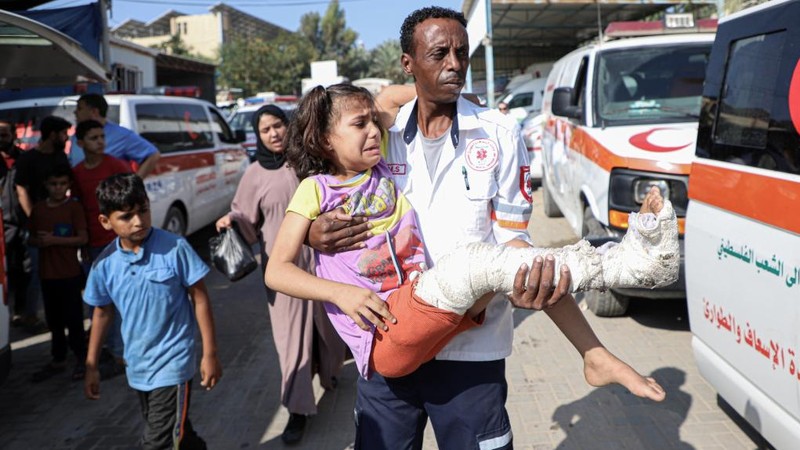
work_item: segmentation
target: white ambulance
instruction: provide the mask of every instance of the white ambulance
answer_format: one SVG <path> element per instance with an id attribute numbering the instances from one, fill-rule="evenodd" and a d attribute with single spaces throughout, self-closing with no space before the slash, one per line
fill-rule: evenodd
<path id="1" fill-rule="evenodd" d="M 618 241 L 625 232 L 629 213 L 637 210 L 650 186 L 658 186 L 663 195 L 671 200 L 679 217 L 679 228 L 683 232 L 689 170 L 693 156 L 704 74 L 714 35 L 712 31 L 674 34 L 657 22 L 655 29 L 647 22 L 623 22 L 609 25 L 606 36 L 658 32 L 657 36 L 617 39 L 579 48 L 556 62 L 548 77 L 543 105 L 544 129 L 542 140 L 543 171 L 542 175 L 543 211 L 550 217 L 563 215 L 578 236 Z M 636 289 L 594 291 L 584 294 L 587 305 L 597 316 L 616 316 L 626 313 L 630 296 L 657 298 L 683 298 L 685 294 L 683 273 L 675 284 L 658 290 Z M 714 30 L 717 21 L 698 21 L 693 29 Z"/>
<path id="2" fill-rule="evenodd" d="M 686 283 L 693 352 L 700 371 L 726 402 L 778 449 L 800 449 L 800 1 L 772 1 L 722 19 L 711 55 L 704 89 L 696 153 L 698 158 L 692 165 L 686 226 Z"/>
<path id="3" fill-rule="evenodd" d="M 144 181 L 150 198 L 153 224 L 180 235 L 189 234 L 212 222 L 228 211 L 240 179 L 250 162 L 241 143 L 245 133 L 233 133 L 221 112 L 209 102 L 186 97 L 147 95 L 105 95 L 109 107 L 107 119 L 135 131 L 156 146 L 162 155 L 154 170 Z M 57 115 L 75 123 L 74 112 L 78 96 L 36 99 L 0 103 L 0 116 L 16 124 L 19 141 L 24 148 L 34 147 L 39 138 L 38 123 L 46 115 Z"/>

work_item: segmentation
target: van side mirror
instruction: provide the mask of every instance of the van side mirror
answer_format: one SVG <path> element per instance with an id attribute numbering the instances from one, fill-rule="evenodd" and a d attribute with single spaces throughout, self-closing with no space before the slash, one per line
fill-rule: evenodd
<path id="1" fill-rule="evenodd" d="M 235 143 L 241 143 L 246 141 L 246 133 L 244 129 L 235 129 L 234 132 L 234 139 Z"/>
<path id="2" fill-rule="evenodd" d="M 573 105 L 573 89 L 570 87 L 561 87 L 554 90 L 552 102 L 552 111 L 554 115 L 566 117 L 574 119 L 582 119 L 583 114 L 581 109 L 578 105 Z"/>

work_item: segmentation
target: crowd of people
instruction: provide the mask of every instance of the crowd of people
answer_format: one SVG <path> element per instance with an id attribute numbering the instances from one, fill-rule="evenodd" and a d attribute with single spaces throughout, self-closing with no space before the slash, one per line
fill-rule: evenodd
<path id="1" fill-rule="evenodd" d="M 512 307 L 545 310 L 583 358 L 586 381 L 595 387 L 617 382 L 639 396 L 660 402 L 666 394 L 654 379 L 642 376 L 603 347 L 570 295 L 574 290 L 669 282 L 677 273 L 677 227 L 672 207 L 652 189 L 621 245 L 599 251 L 578 245 L 548 252 L 532 248 L 526 229 L 532 208 L 519 181 L 520 168 L 527 165 L 527 152 L 515 122 L 498 111 L 484 108 L 461 95 L 469 61 L 466 21 L 459 11 L 429 6 L 411 13 L 401 26 L 402 70 L 415 79 L 414 86 L 391 87 L 374 98 L 366 90 L 347 85 L 315 88 L 304 97 L 291 121 L 278 106 L 266 105 L 253 114 L 252 127 L 257 136 L 256 161 L 245 170 L 228 213 L 216 221 L 216 229 L 236 227 L 250 244 L 259 244 L 265 295 L 282 377 L 280 400 L 290 415 L 281 438 L 289 445 L 303 439 L 307 416 L 318 412 L 311 383 L 315 375 L 324 389 L 336 389 L 344 359 L 352 355 L 359 372 L 355 405 L 355 449 L 421 448 L 426 423 L 430 419 L 440 449 L 513 448 L 513 437 L 506 406 L 505 358 L 512 354 Z M 196 330 L 201 338 L 200 385 L 212 390 L 222 378 L 210 299 L 203 280 L 209 270 L 185 239 L 152 226 L 144 179 L 154 168 L 160 153 L 147 141 L 105 118 L 108 107 L 101 94 L 86 94 L 77 101 L 75 134 L 67 157 L 69 121 L 49 116 L 40 121 L 41 140 L 36 148 L 22 153 L 15 145 L 12 124 L 0 121 L 0 171 L 10 287 L 17 325 L 35 327 L 40 287 L 53 357 L 32 375 L 37 383 L 67 371 L 68 350 L 77 358 L 70 377 L 83 381 L 86 398 L 99 399 L 101 380 L 124 372 L 139 397 L 144 422 L 143 448 L 206 448 L 203 440 L 192 428 L 188 410 L 192 382 L 198 365 L 194 349 Z M 84 335 L 84 303 L 92 308 L 89 336 Z M 626 271 L 623 258 L 636 259 L 636 274 Z"/>

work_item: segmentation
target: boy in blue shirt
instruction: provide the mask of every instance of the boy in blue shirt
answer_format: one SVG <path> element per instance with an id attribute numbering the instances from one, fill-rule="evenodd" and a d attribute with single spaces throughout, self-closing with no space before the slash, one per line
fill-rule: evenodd
<path id="1" fill-rule="evenodd" d="M 115 305 L 120 314 L 128 383 L 138 393 L 145 423 L 142 445 L 144 449 L 206 449 L 205 442 L 193 431 L 188 415 L 191 381 L 196 370 L 195 347 L 195 330 L 200 329 L 203 353 L 200 365 L 201 385 L 210 391 L 222 377 L 222 368 L 217 358 L 213 314 L 203 278 L 209 270 L 185 239 L 151 226 L 149 200 L 141 178 L 134 174 L 117 174 L 101 182 L 97 190 L 100 213 L 99 220 L 105 229 L 113 230 L 118 237 L 102 251 L 93 264 L 84 293 L 84 302 L 95 307 L 87 357 L 84 391 L 88 399 L 99 399 L 99 380 L 98 361 L 103 340 L 112 320 Z"/>

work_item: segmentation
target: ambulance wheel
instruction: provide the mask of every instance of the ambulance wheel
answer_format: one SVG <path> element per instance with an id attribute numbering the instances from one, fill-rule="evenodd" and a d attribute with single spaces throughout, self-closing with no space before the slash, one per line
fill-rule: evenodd
<path id="1" fill-rule="evenodd" d="M 179 207 L 175 206 L 171 206 L 168 210 L 165 219 L 163 229 L 179 236 L 185 236 L 187 227 L 186 224 L 186 220 L 183 213 Z"/>
<path id="2" fill-rule="evenodd" d="M 562 217 L 563 215 L 550 194 L 544 174 L 543 173 L 541 183 L 542 191 L 542 195 L 543 211 L 546 216 L 552 218 L 558 217 Z"/>
<path id="3" fill-rule="evenodd" d="M 586 205 L 584 210 L 582 228 L 582 237 L 597 237 L 608 236 L 602 224 L 595 218 L 590 206 Z"/>
<path id="4" fill-rule="evenodd" d="M 624 315 L 628 309 L 630 298 L 624 295 L 608 290 L 604 292 L 593 290 L 584 293 L 584 301 L 586 302 L 588 309 L 598 317 L 615 317 Z"/>

